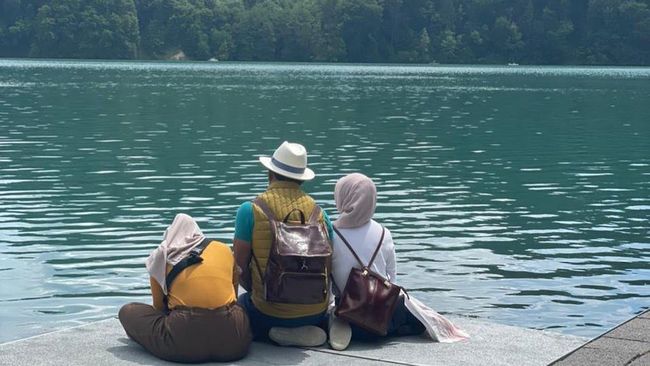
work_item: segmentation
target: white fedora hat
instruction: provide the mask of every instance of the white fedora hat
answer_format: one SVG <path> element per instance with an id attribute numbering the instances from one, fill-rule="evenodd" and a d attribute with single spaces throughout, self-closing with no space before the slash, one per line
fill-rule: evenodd
<path id="1" fill-rule="evenodd" d="M 268 169 L 276 173 L 289 178 L 303 181 L 312 180 L 315 176 L 313 171 L 307 167 L 307 152 L 303 145 L 296 143 L 291 143 L 284 141 L 275 151 L 272 157 L 265 156 L 259 157 L 260 162 Z"/>

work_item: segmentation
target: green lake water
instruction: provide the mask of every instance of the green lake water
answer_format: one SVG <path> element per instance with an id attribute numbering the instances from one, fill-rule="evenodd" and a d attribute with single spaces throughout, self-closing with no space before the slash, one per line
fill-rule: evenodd
<path id="1" fill-rule="evenodd" d="M 271 153 L 284 140 L 303 142 L 310 152 L 309 163 L 318 177 L 304 186 L 334 218 L 333 185 L 344 173 L 360 171 L 376 180 L 379 195 L 376 219 L 392 230 L 398 254 L 398 281 L 415 296 L 442 313 L 473 316 L 488 321 L 593 337 L 650 305 L 650 68 L 623 68 L 395 66 L 240 63 L 163 63 L 0 60 L 0 342 L 116 315 L 119 306 L 129 301 L 150 301 L 144 260 L 178 211 L 193 215 L 207 234 L 228 243 L 232 241 L 234 216 L 238 205 L 264 189 L 266 176 L 256 157 Z"/>

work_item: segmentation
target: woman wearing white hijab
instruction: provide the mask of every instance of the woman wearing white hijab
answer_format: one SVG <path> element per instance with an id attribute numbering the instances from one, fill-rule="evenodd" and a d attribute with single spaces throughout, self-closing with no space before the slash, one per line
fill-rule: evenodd
<path id="1" fill-rule="evenodd" d="M 362 262 L 368 263 L 371 258 L 382 235 L 382 226 L 372 219 L 375 211 L 377 196 L 375 184 L 363 174 L 353 173 L 338 180 L 334 194 L 337 209 L 340 215 L 333 225 L 350 244 Z M 410 298 L 401 297 L 389 325 L 387 336 L 414 335 L 426 332 L 432 340 L 442 342 L 452 342 L 468 338 L 465 333 L 439 314 L 415 299 L 411 294 Z M 341 293 L 345 287 L 351 268 L 359 268 L 358 262 L 337 233 L 333 240 L 332 274 L 336 288 Z M 369 340 L 379 337 L 353 325 L 349 325 L 341 319 L 332 316 L 330 323 L 330 345 L 335 349 L 341 350 L 347 347 L 351 338 Z M 391 282 L 396 283 L 396 261 L 395 248 L 390 231 L 384 228 L 384 237 L 380 249 L 370 269 L 388 278 Z"/>
<path id="2" fill-rule="evenodd" d="M 159 358 L 177 362 L 233 361 L 245 357 L 252 339 L 249 321 L 245 311 L 236 303 L 237 273 L 233 255 L 229 247 L 217 241 L 207 240 L 194 220 L 188 215 L 178 214 L 165 232 L 162 242 L 145 261 L 149 275 L 154 306 L 140 303 L 125 304 L 120 310 L 119 318 L 128 336 Z"/>

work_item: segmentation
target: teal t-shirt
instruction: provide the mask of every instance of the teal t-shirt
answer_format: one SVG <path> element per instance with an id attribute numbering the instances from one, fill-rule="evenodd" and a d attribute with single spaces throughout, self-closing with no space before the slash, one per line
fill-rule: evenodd
<path id="1" fill-rule="evenodd" d="M 235 226 L 235 239 L 242 240 L 248 242 L 252 242 L 253 229 L 254 223 L 254 218 L 252 202 L 248 201 L 241 204 L 237 211 Z M 326 212 L 323 209 L 323 216 L 328 232 L 329 237 L 333 239 L 333 230 L 331 222 Z"/>

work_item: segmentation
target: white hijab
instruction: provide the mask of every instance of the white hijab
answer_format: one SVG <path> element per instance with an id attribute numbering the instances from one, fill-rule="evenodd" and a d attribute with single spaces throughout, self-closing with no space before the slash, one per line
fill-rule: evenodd
<path id="1" fill-rule="evenodd" d="M 168 291 L 166 284 L 167 264 L 174 265 L 187 256 L 192 249 L 202 242 L 205 238 L 198 225 L 193 218 L 188 215 L 180 213 L 176 216 L 170 226 L 166 229 L 161 244 L 155 249 L 152 252 L 146 261 L 146 267 L 151 277 L 155 279 L 160 285 L 164 294 L 167 295 Z"/>
<path id="2" fill-rule="evenodd" d="M 361 226 L 370 221 L 374 214 L 376 206 L 377 194 L 375 185 L 371 179 L 364 175 L 359 173 L 353 173 L 340 178 L 335 187 L 334 195 L 337 209 L 340 215 L 337 220 L 332 224 L 338 228 L 353 228 Z"/>

